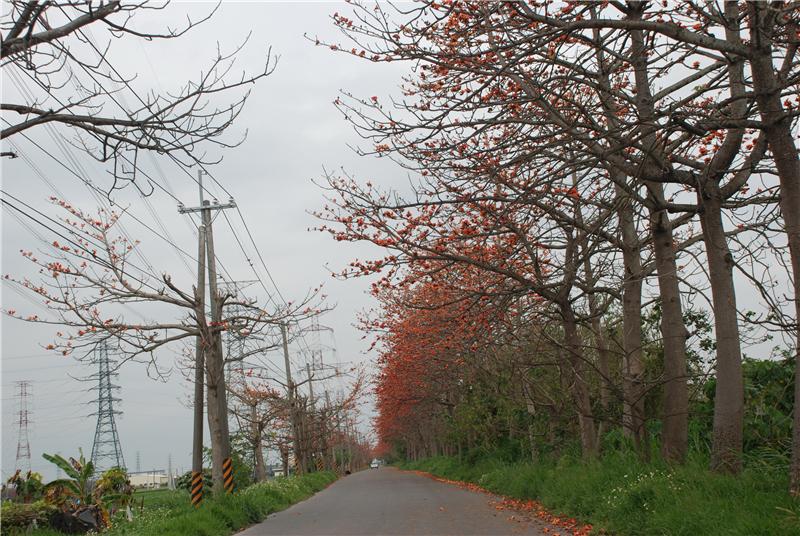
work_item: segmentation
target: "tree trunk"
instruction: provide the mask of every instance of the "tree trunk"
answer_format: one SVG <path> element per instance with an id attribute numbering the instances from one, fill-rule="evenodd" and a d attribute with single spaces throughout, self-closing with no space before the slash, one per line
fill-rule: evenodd
<path id="1" fill-rule="evenodd" d="M 530 424 L 528 427 L 528 436 L 530 447 L 531 461 L 535 463 L 538 459 L 538 451 L 535 439 L 535 434 L 534 425 Z M 536 407 L 532 400 L 529 397 L 526 401 L 526 407 L 528 414 L 532 417 L 534 417 L 536 412 Z"/>
<path id="2" fill-rule="evenodd" d="M 581 439 L 582 455 L 585 459 L 596 458 L 598 451 L 598 445 L 594 418 L 592 414 L 591 402 L 588 385 L 585 379 L 585 364 L 583 360 L 582 346 L 577 329 L 577 325 L 572 311 L 568 304 L 562 304 L 561 309 L 566 347 L 571 371 L 572 382 L 571 387 L 572 398 L 576 408 Z"/>
<path id="3" fill-rule="evenodd" d="M 722 201 L 718 184 L 712 180 L 707 180 L 702 190 L 698 191 L 698 205 L 701 209 L 700 218 L 708 263 L 713 304 L 716 341 L 716 384 L 714 406 L 713 439 L 711 465 L 713 470 L 735 473 L 741 471 L 743 435 L 743 411 L 744 399 L 740 342 L 735 291 L 733 279 L 733 259 L 727 243 L 722 218 Z"/>
<path id="4" fill-rule="evenodd" d="M 647 437 L 643 382 L 642 347 L 643 334 L 641 315 L 641 296 L 644 275 L 641 260 L 641 247 L 636 226 L 635 214 L 632 199 L 625 190 L 628 175 L 612 169 L 609 173 L 614 184 L 620 237 L 621 237 L 624 275 L 622 294 L 623 357 L 622 370 L 623 413 L 622 418 L 623 434 L 633 440 L 635 448 L 640 455 L 649 455 L 644 449 L 647 443 Z M 606 119 L 611 127 L 615 129 L 620 127 L 617 115 L 618 107 L 613 98 L 605 54 L 602 45 L 602 34 L 600 29 L 594 29 L 593 36 L 598 45 L 596 51 L 599 66 L 597 70 L 598 92 Z M 591 13 L 593 19 L 597 16 L 596 10 L 592 8 Z"/>
<path id="5" fill-rule="evenodd" d="M 795 310 L 795 323 L 800 322 L 800 207 L 800 160 L 791 129 L 791 119 L 786 116 L 780 97 L 779 86 L 774 64 L 772 46 L 774 18 L 769 12 L 771 7 L 769 3 L 749 2 L 748 6 L 751 31 L 751 54 L 750 63 L 756 99 L 761 118 L 765 126 L 763 130 L 774 159 L 780 184 L 780 206 L 785 225 L 792 269 Z M 792 457 L 790 469 L 790 492 L 794 495 L 800 495 L 800 411 L 794 410 Z M 800 408 L 800 328 L 796 334 L 795 361 L 794 408 Z"/>
<path id="6" fill-rule="evenodd" d="M 228 416 L 227 393 L 224 372 L 224 364 L 220 337 L 218 332 L 212 335 L 212 344 L 210 350 L 207 354 L 207 395 L 208 419 L 211 442 L 213 491 L 216 496 L 224 493 L 223 464 L 224 460 L 230 456 L 230 438 L 228 422 Z"/>
<path id="7" fill-rule="evenodd" d="M 671 223 L 665 211 L 651 211 L 651 229 L 653 237 L 653 244 L 662 310 L 661 329 L 664 351 L 662 437 L 661 451 L 665 460 L 673 462 L 684 462 L 688 448 L 688 400 L 686 354 L 685 345 L 688 331 L 684 325 Z"/>
<path id="8" fill-rule="evenodd" d="M 630 199 L 625 196 L 621 188 L 617 187 L 617 198 L 621 201 L 618 210 L 618 216 L 623 246 L 623 264 L 624 274 L 622 298 L 623 360 L 623 433 L 633 440 L 636 449 L 641 455 L 646 444 L 645 411 L 643 383 L 642 346 L 643 333 L 641 320 L 643 275 L 638 235 L 635 224 L 633 207 Z"/>
<path id="9" fill-rule="evenodd" d="M 267 480 L 267 473 L 266 466 L 263 454 L 263 450 L 261 441 L 259 440 L 255 452 L 255 478 L 256 482 L 261 482 Z"/>
<path id="10" fill-rule="evenodd" d="M 635 101 L 640 121 L 639 134 L 649 151 L 642 167 L 648 169 L 642 179 L 651 199 L 650 222 L 662 310 L 661 330 L 664 348 L 664 389 L 662 425 L 662 455 L 667 461 L 684 462 L 688 446 L 688 394 L 686 372 L 686 329 L 683 322 L 672 225 L 664 206 L 665 199 L 663 185 L 659 182 L 647 181 L 647 173 L 662 175 L 670 170 L 669 163 L 662 140 L 656 134 L 658 128 L 648 70 L 648 48 L 642 31 L 634 30 L 630 32 L 632 42 L 630 62 L 633 67 L 636 90 Z M 628 16 L 639 21 L 647 3 L 636 3 Z"/>
<path id="11" fill-rule="evenodd" d="M 289 476 L 289 448 L 288 444 L 285 444 L 280 447 L 281 462 L 282 462 L 284 476 Z"/>
<path id="12" fill-rule="evenodd" d="M 597 354 L 597 368 L 600 378 L 600 402 L 602 410 L 602 414 L 597 426 L 597 434 L 598 442 L 602 437 L 606 423 L 610 417 L 609 411 L 612 393 L 611 386 L 610 361 L 610 353 L 602 324 L 602 311 L 594 294 L 590 293 L 587 298 L 595 347 Z M 596 283 L 590 257 L 584 245 L 583 260 L 586 283 L 589 288 L 594 287 Z"/>
<path id="13" fill-rule="evenodd" d="M 252 429 L 251 430 L 253 437 L 254 461 L 254 474 L 256 482 L 261 482 L 267 480 L 267 475 L 263 452 L 263 446 L 262 439 L 263 431 L 257 420 L 257 409 L 254 404 L 251 408 Z"/>
<path id="14" fill-rule="evenodd" d="M 292 402 L 294 443 L 295 465 L 297 474 L 305 474 L 307 471 L 306 447 L 304 415 L 304 411 L 301 405 L 301 401 L 297 396 L 295 387 L 295 395 Z"/>

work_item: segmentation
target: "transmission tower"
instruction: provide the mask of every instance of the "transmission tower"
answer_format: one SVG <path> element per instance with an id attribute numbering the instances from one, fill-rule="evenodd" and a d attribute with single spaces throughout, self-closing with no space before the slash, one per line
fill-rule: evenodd
<path id="1" fill-rule="evenodd" d="M 112 378 L 116 377 L 118 373 L 110 371 L 112 362 L 109 357 L 108 346 L 104 340 L 95 350 L 95 360 L 98 366 L 97 380 L 99 385 L 91 390 L 98 390 L 97 399 L 98 411 L 90 416 L 97 415 L 97 422 L 91 458 L 96 470 L 101 471 L 114 467 L 126 468 L 119 440 L 115 419 L 121 412 L 114 409 L 114 402 L 120 402 L 120 398 L 115 398 L 112 393 L 120 388 L 112 383 Z"/>
<path id="2" fill-rule="evenodd" d="M 18 421 L 19 430 L 18 435 L 18 442 L 16 455 L 15 468 L 24 471 L 29 471 L 31 468 L 31 456 L 28 427 L 30 422 L 29 418 L 28 399 L 30 395 L 30 381 L 25 380 L 15 382 L 18 389 L 17 395 L 19 404 Z"/>
<path id="3" fill-rule="evenodd" d="M 246 337 L 233 330 L 229 330 L 224 333 L 224 337 L 226 349 L 226 377 L 231 378 L 234 371 L 242 375 L 244 366 L 242 361 L 232 361 L 237 358 L 241 358 L 245 354 L 247 343 Z M 246 299 L 240 292 L 259 281 L 253 280 L 245 280 L 243 281 L 233 281 L 219 283 L 224 292 L 233 296 L 235 302 L 240 302 Z M 225 305 L 226 314 L 231 317 L 244 316 L 247 312 L 243 306 L 236 304 L 234 305 Z"/>

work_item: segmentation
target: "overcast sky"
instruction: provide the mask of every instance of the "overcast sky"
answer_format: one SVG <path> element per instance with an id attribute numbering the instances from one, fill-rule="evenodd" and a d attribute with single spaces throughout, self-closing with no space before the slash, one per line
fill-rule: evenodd
<path id="1" fill-rule="evenodd" d="M 133 84 L 138 93 L 175 91 L 208 67 L 219 46 L 226 53 L 252 35 L 237 59 L 234 72 L 262 70 L 269 46 L 279 59 L 274 73 L 254 86 L 244 111 L 228 134 L 230 141 L 247 131 L 245 143 L 225 153 L 225 159 L 211 171 L 222 187 L 209 180 L 205 185 L 223 202 L 228 200 L 222 186 L 234 196 L 270 273 L 264 271 L 241 223 L 231 212 L 232 229 L 221 215 L 214 224 L 215 244 L 223 275 L 231 280 L 252 280 L 255 276 L 247 259 L 252 259 L 259 277 L 274 295 L 271 277 L 286 300 L 298 300 L 322 282 L 335 310 L 320 321 L 335 331 L 322 333 L 319 342 L 311 335 L 305 345 L 323 344 L 326 362 L 372 362 L 374 356 L 364 353 L 368 345 L 354 326 L 357 314 L 372 307 L 367 280 L 336 281 L 329 270 L 339 271 L 355 258 L 374 258 L 382 253 L 369 245 L 335 242 L 327 235 L 307 230 L 318 223 L 308 212 L 324 206 L 323 192 L 311 182 L 322 177 L 323 167 L 332 171 L 342 166 L 361 180 L 403 189 L 407 174 L 386 159 L 360 158 L 348 147 L 361 141 L 332 103 L 342 89 L 362 97 L 399 95 L 399 83 L 409 66 L 395 63 L 376 64 L 314 46 L 303 33 L 338 42 L 340 35 L 330 20 L 332 13 L 350 11 L 344 3 L 225 2 L 213 18 L 177 40 L 148 42 L 131 38 L 113 42 L 108 59 L 127 76 L 139 73 Z M 49 356 L 43 347 L 53 340 L 56 329 L 43 325 L 32 325 L 2 316 L 2 479 L 14 470 L 17 440 L 15 381 L 31 381 L 30 442 L 33 468 L 51 479 L 56 472 L 40 457 L 43 452 L 75 455 L 80 447 L 90 455 L 95 427 L 92 385 L 79 381 L 95 371 L 73 359 Z M 152 380 L 153 372 L 140 363 L 124 364 L 115 383 L 121 386 L 118 429 L 127 468 L 136 469 L 137 452 L 142 469 L 165 468 L 171 454 L 175 469 L 188 470 L 191 450 L 191 410 L 185 405 L 191 387 L 175 369 L 166 381 Z M 108 169 L 62 141 L 76 141 L 70 130 L 30 130 L 31 142 L 17 135 L 1 149 L 17 151 L 21 158 L 0 161 L 3 190 L 48 214 L 58 214 L 46 199 L 55 194 L 90 212 L 99 205 L 81 179 L 103 188 L 110 184 Z M 127 234 L 142 241 L 142 264 L 150 263 L 157 273 L 170 273 L 181 288 L 190 289 L 195 277 L 196 234 L 188 216 L 178 214 L 175 200 L 158 189 L 144 201 L 132 187 L 115 193 L 114 200 L 130 212 L 123 220 Z M 19 256 L 19 249 L 45 250 L 54 237 L 42 228 L 28 228 L 8 211 L 2 210 L 2 274 L 36 277 L 31 265 Z M 152 177 L 189 207 L 198 203 L 197 186 L 190 175 L 164 157 L 146 157 L 139 162 Z M 157 31 L 179 26 L 189 14 L 195 21 L 214 7 L 208 3 L 174 2 L 167 11 L 144 13 L 137 17 L 136 28 Z M 35 90 L 22 74 L 2 72 L 3 102 L 26 102 L 25 92 Z M 2 308 L 46 316 L 44 309 L 2 284 Z M 741 309 L 761 309 L 755 290 L 737 273 L 737 297 Z M 170 370 L 179 347 L 157 353 L 159 367 Z M 752 347 L 744 340 L 746 354 L 767 357 L 773 341 Z M 264 302 L 269 298 L 259 283 L 248 287 L 249 295 Z M 304 362 L 300 344 L 291 348 L 297 375 Z M 702 255 L 694 268 L 696 281 L 704 287 Z M 367 431 L 372 406 L 366 402 L 361 427 Z M 101 27 L 90 34 L 100 44 L 108 41 Z M 277 354 L 269 356 L 273 370 L 282 368 L 282 358 Z M 778 291 L 788 287 L 784 271 L 778 277 Z M 695 295 L 696 306 L 709 311 L 711 305 Z M 152 311 L 124 310 L 125 315 L 148 314 Z M 155 233 L 135 222 L 135 218 L 149 224 Z M 644 293 L 654 295 L 653 280 Z M 242 239 L 246 252 L 241 251 L 235 237 Z"/>
<path id="2" fill-rule="evenodd" d="M 225 2 L 213 19 L 178 40 L 145 42 L 133 39 L 113 42 L 111 62 L 126 74 L 138 73 L 137 89 L 175 90 L 209 65 L 218 42 L 225 51 L 253 32 L 238 61 L 237 68 L 255 71 L 262 68 L 268 46 L 279 59 L 275 73 L 257 84 L 231 135 L 248 131 L 247 141 L 229 152 L 212 173 L 234 196 L 281 293 L 287 300 L 301 299 L 309 288 L 324 283 L 330 301 L 338 306 L 321 321 L 335 330 L 333 337 L 323 332 L 320 343 L 337 349 L 326 353 L 327 361 L 369 361 L 365 343 L 353 325 L 357 313 L 372 306 L 365 281 L 338 281 L 330 277 L 328 269 L 339 270 L 355 257 L 370 257 L 380 253 L 368 246 L 339 243 L 322 234 L 306 230 L 317 223 L 308 211 L 320 208 L 324 202 L 321 190 L 311 182 L 320 178 L 323 168 L 345 167 L 361 178 L 377 180 L 383 185 L 402 184 L 405 174 L 386 160 L 358 157 L 346 146 L 360 141 L 332 103 L 341 88 L 363 96 L 396 94 L 403 66 L 362 62 L 308 42 L 302 35 L 337 36 L 329 16 L 344 5 L 333 3 Z M 44 325 L 32 325 L 2 316 L 2 479 L 14 470 L 17 440 L 15 381 L 32 381 L 30 440 L 33 468 L 51 479 L 56 474 L 41 457 L 42 452 L 75 455 L 80 447 L 90 455 L 95 427 L 90 386 L 74 379 L 92 374 L 91 367 L 48 354 L 42 347 L 53 339 L 54 328 Z M 166 383 L 149 379 L 146 367 L 132 362 L 121 369 L 119 379 L 122 415 L 117 423 L 127 468 L 136 469 L 137 452 L 142 469 L 165 468 L 170 454 L 177 469 L 189 469 L 191 445 L 191 410 L 184 405 L 190 388 L 175 370 Z M 2 188 L 48 214 L 56 214 L 46 198 L 62 194 L 75 205 L 92 210 L 98 205 L 87 189 L 62 163 L 99 185 L 109 184 L 106 169 L 75 149 L 60 147 L 45 129 L 30 132 L 35 142 L 53 153 L 55 159 L 19 136 L 12 141 L 23 158 L 2 161 Z M 157 190 L 145 203 L 131 188 L 114 195 L 119 204 L 160 232 L 162 223 L 175 244 L 194 255 L 197 245 L 187 216 L 178 215 L 174 200 Z M 122 220 L 129 234 L 142 240 L 142 253 L 157 270 L 169 273 L 185 288 L 190 288 L 194 275 L 192 262 L 159 237 L 127 218 Z M 2 274 L 37 275 L 18 253 L 20 249 L 45 249 L 25 226 L 3 209 L 2 216 Z M 227 223 L 218 218 L 214 230 L 218 256 L 232 279 L 250 280 L 255 278 Z M 186 174 L 164 157 L 155 163 L 147 158 L 144 165 L 188 206 L 197 203 L 197 186 Z M 143 16 L 137 27 L 175 25 L 188 14 L 195 18 L 211 9 L 208 3 L 179 2 L 167 12 Z M 43 310 L 3 285 L 3 308 L 43 315 Z M 22 102 L 20 83 L 3 74 L 3 102 Z M 173 365 L 174 353 L 161 351 L 158 362 L 166 369 Z M 250 293 L 261 300 L 267 298 L 261 286 L 253 285 Z M 94 28 L 93 38 L 106 40 L 102 30 Z M 231 218 L 240 236 L 245 235 L 240 222 Z M 45 230 L 37 229 L 44 239 L 53 239 Z M 245 242 L 249 257 L 255 258 L 252 248 Z M 208 186 L 226 200 L 219 187 Z M 72 136 L 68 130 L 58 130 L 58 135 Z M 303 364 L 295 346 L 296 364 Z M 258 276 L 269 281 L 261 268 Z M 161 220 L 159 225 L 148 204 Z"/>

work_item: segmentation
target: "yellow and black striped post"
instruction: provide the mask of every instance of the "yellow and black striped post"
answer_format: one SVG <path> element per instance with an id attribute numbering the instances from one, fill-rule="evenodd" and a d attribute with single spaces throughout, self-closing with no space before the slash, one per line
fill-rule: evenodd
<path id="1" fill-rule="evenodd" d="M 225 491 L 229 494 L 233 492 L 234 487 L 232 465 L 232 459 L 229 457 L 223 461 L 223 479 Z"/>
<path id="2" fill-rule="evenodd" d="M 203 500 L 203 476 L 202 472 L 193 472 L 192 477 L 190 489 L 191 501 L 192 505 L 196 508 L 199 508 Z"/>

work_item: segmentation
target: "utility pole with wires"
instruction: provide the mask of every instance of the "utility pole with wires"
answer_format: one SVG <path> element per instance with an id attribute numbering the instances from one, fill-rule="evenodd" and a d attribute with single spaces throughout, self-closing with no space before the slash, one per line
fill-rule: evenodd
<path id="1" fill-rule="evenodd" d="M 305 428 L 304 432 L 305 440 L 305 450 L 312 459 L 309 461 L 319 463 L 319 459 L 316 455 L 317 429 L 315 419 L 316 419 L 315 410 L 315 400 L 313 388 L 314 377 L 312 371 L 312 367 L 307 361 L 305 365 L 309 391 L 309 398 L 308 407 L 305 412 L 304 419 Z"/>
<path id="2" fill-rule="evenodd" d="M 167 474 L 168 482 L 168 489 L 175 490 L 175 482 L 173 470 L 172 457 L 171 452 L 168 455 L 168 476 Z"/>
<path id="3" fill-rule="evenodd" d="M 17 394 L 19 408 L 18 413 L 18 441 L 16 454 L 15 469 L 22 471 L 31 471 L 31 454 L 29 436 L 30 412 L 28 402 L 30 393 L 31 382 L 27 380 L 15 382 L 18 391 Z"/>
<path id="4" fill-rule="evenodd" d="M 213 387 L 224 389 L 224 363 L 216 363 L 223 358 L 220 336 L 212 337 L 212 347 L 206 347 L 202 335 L 198 335 L 196 346 L 192 460 L 191 503 L 198 508 L 203 501 L 203 443 L 204 373 L 208 369 L 208 378 L 217 382 L 221 381 L 223 385 Z M 221 311 L 217 304 L 219 297 L 217 291 L 216 259 L 214 252 L 211 211 L 237 207 L 232 197 L 225 205 L 215 200 L 213 204 L 204 198 L 203 176 L 205 172 L 198 169 L 198 178 L 200 207 L 186 207 L 182 204 L 177 205 L 180 214 L 201 213 L 201 222 L 198 228 L 198 278 L 196 290 L 196 297 L 198 301 L 198 310 L 205 311 L 205 299 L 206 267 L 208 272 L 211 316 L 212 323 L 219 323 Z M 214 453 L 215 458 L 221 455 L 226 461 L 230 453 Z M 219 417 L 227 423 L 227 414 Z M 206 351 L 213 360 L 206 360 Z M 209 389 L 214 384 L 209 381 Z M 228 426 L 223 426 L 226 434 Z M 221 371 L 215 369 L 222 365 Z M 222 379 L 216 377 L 221 373 Z"/>
<path id="5" fill-rule="evenodd" d="M 113 396 L 113 392 L 120 388 L 112 383 L 112 378 L 116 377 L 117 373 L 112 371 L 107 342 L 103 341 L 95 349 L 95 361 L 98 366 L 97 376 L 98 385 L 90 390 L 97 390 L 97 412 L 93 414 L 97 416 L 96 428 L 91 457 L 92 463 L 99 472 L 115 467 L 126 468 L 120 444 L 115 418 L 115 416 L 122 413 L 113 407 L 115 403 L 122 400 Z"/>
<path id="6" fill-rule="evenodd" d="M 290 418 L 292 427 L 293 447 L 295 458 L 295 464 L 297 471 L 302 474 L 306 472 L 306 462 L 301 440 L 302 428 L 296 396 L 296 387 L 292 379 L 291 368 L 291 363 L 289 355 L 287 325 L 285 322 L 281 324 L 281 329 L 287 387 L 290 410 Z"/>

